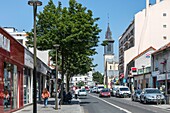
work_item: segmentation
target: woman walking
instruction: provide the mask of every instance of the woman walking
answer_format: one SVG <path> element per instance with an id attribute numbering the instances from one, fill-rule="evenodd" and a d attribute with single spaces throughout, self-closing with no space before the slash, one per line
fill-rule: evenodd
<path id="1" fill-rule="evenodd" d="M 42 97 L 44 100 L 44 107 L 47 107 L 48 101 L 49 96 L 50 98 L 50 94 L 46 88 L 43 90 Z"/>

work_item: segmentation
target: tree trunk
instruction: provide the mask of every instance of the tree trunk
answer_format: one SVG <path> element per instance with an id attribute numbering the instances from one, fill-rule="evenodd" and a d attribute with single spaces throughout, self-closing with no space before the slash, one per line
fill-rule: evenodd
<path id="1" fill-rule="evenodd" d="M 66 79 L 66 90 L 68 93 L 70 88 L 69 87 L 69 81 L 70 79 L 69 74 L 67 74 Z"/>

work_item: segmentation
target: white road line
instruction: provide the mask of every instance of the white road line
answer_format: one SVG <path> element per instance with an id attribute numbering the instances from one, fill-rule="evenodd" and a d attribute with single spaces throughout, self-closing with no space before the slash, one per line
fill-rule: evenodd
<path id="1" fill-rule="evenodd" d="M 106 100 L 100 98 L 96 96 L 89 94 L 89 95 L 98 99 L 108 104 L 121 110 L 127 113 L 133 113 L 129 111 L 116 105 L 106 101 Z"/>

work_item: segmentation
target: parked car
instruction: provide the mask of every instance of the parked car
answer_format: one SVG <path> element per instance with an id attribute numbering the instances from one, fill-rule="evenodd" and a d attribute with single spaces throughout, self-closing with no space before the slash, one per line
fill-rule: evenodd
<path id="1" fill-rule="evenodd" d="M 114 85 L 111 91 L 111 96 L 116 96 L 116 92 L 117 88 L 121 85 Z"/>
<path id="2" fill-rule="evenodd" d="M 97 93 L 100 93 L 101 90 L 104 89 L 104 85 L 102 86 L 98 86 L 97 89 Z"/>
<path id="3" fill-rule="evenodd" d="M 161 103 L 165 103 L 165 97 L 161 92 L 159 89 L 155 88 L 144 88 L 142 91 L 141 95 L 140 96 L 140 102 L 143 103 L 155 102 L 156 104 L 159 100 Z"/>
<path id="4" fill-rule="evenodd" d="M 130 98 L 131 97 L 131 93 L 128 87 L 126 86 L 119 86 L 116 91 L 116 97 L 129 97 Z"/>
<path id="5" fill-rule="evenodd" d="M 97 91 L 97 87 L 93 87 L 92 92 L 92 93 L 96 93 Z"/>
<path id="6" fill-rule="evenodd" d="M 90 89 L 88 86 L 85 86 L 85 88 L 87 92 L 91 90 Z"/>
<path id="7" fill-rule="evenodd" d="M 105 88 L 101 90 L 99 94 L 99 97 L 110 97 L 111 95 L 110 93 L 110 89 L 106 88 Z"/>
<path id="8" fill-rule="evenodd" d="M 140 101 L 140 95 L 142 91 L 141 89 L 137 89 L 139 90 L 135 90 L 131 97 L 131 100 L 134 101 Z"/>
<path id="9" fill-rule="evenodd" d="M 86 89 L 80 89 L 78 93 L 78 96 L 87 96 L 87 94 Z"/>

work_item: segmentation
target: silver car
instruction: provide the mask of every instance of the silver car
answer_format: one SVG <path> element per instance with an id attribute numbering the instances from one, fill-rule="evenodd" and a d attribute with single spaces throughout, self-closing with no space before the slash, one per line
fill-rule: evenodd
<path id="1" fill-rule="evenodd" d="M 135 90 L 131 97 L 131 100 L 134 101 L 140 101 L 140 95 L 142 91 L 141 89 L 137 89 L 139 90 Z"/>
<path id="2" fill-rule="evenodd" d="M 165 103 L 165 97 L 161 92 L 159 89 L 153 88 L 144 88 L 142 91 L 141 95 L 140 96 L 140 102 L 143 103 L 155 102 L 156 103 L 160 102 L 163 103 L 161 102 Z"/>

